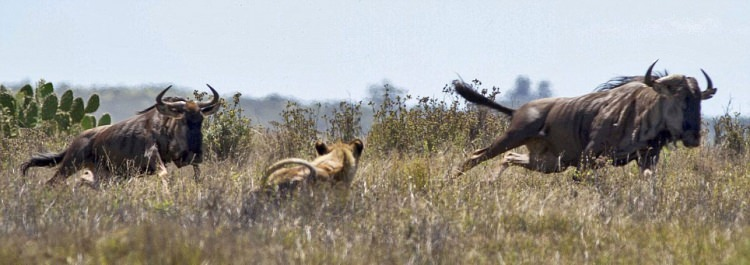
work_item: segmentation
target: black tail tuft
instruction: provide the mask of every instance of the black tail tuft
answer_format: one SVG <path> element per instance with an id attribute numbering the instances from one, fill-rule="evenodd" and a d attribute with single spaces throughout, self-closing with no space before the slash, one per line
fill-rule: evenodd
<path id="1" fill-rule="evenodd" d="M 454 80 L 453 83 L 456 92 L 468 101 L 476 104 L 485 106 L 499 111 L 507 115 L 512 116 L 515 111 L 514 109 L 503 106 L 485 97 L 477 92 L 469 85 L 459 80 Z"/>
<path id="2" fill-rule="evenodd" d="M 30 167 L 39 167 L 44 166 L 51 167 L 57 165 L 64 158 L 65 152 L 59 153 L 50 153 L 35 155 L 28 161 L 22 164 L 21 169 L 23 176 L 27 175 L 27 172 Z"/>

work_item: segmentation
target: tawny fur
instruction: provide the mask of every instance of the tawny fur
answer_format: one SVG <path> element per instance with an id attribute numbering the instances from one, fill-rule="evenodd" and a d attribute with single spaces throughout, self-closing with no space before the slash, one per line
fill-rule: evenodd
<path id="1" fill-rule="evenodd" d="M 340 186 L 348 188 L 353 180 L 357 170 L 360 156 L 361 156 L 364 146 L 361 140 L 357 139 L 347 143 L 339 142 L 329 145 L 319 141 L 315 146 L 319 156 L 315 159 L 309 162 L 305 160 L 297 158 L 291 158 L 282 160 L 269 167 L 261 183 L 261 189 L 268 191 L 278 190 L 280 192 L 290 192 L 299 189 L 325 183 L 332 186 Z M 291 164 L 297 164 L 298 166 L 285 168 L 285 166 Z"/>

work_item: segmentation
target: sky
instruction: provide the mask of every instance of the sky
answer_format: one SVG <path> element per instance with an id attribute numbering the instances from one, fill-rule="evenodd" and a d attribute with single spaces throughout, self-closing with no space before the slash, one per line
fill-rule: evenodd
<path id="1" fill-rule="evenodd" d="M 498 86 L 503 91 L 509 91 L 518 75 L 525 75 L 535 82 L 547 80 L 556 96 L 576 96 L 591 92 L 598 84 L 620 75 L 643 75 L 653 60 L 660 59 L 655 68 L 696 77 L 704 87 L 701 68 L 711 76 L 719 93 L 702 104 L 705 115 L 722 115 L 726 110 L 750 113 L 750 94 L 743 83 L 750 72 L 750 1 L 676 1 L 564 1 L 560 0 L 498 1 L 289 1 L 283 0 L 217 1 L 24 1 L 0 0 L 0 83 L 7 84 L 39 79 L 76 86 L 134 86 L 159 83 L 204 90 L 207 82 L 226 96 L 235 91 L 256 98 L 276 93 L 304 100 L 361 100 L 367 96 L 367 88 L 386 80 L 416 96 L 441 96 L 443 87 L 459 75 L 466 79 L 479 79 L 487 86 Z"/>

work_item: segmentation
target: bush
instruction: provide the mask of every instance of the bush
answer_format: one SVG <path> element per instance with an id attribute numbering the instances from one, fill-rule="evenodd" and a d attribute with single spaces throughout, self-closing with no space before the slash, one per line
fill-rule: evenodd
<path id="1" fill-rule="evenodd" d="M 233 94 L 231 106 L 223 99 L 220 100 L 221 109 L 213 115 L 208 117 L 203 127 L 204 132 L 204 141 L 206 152 L 215 159 L 222 160 L 229 158 L 240 158 L 241 151 L 245 149 L 252 141 L 252 132 L 253 128 L 250 119 L 242 115 L 242 110 L 239 104 L 241 95 L 240 93 Z M 208 93 L 195 91 L 196 98 L 201 101 Z"/>
<path id="2" fill-rule="evenodd" d="M 362 116 L 361 106 L 362 102 L 350 103 L 341 101 L 338 106 L 331 109 L 329 114 L 324 115 L 323 117 L 327 124 L 326 137 L 331 140 L 341 140 L 347 142 L 355 139 L 361 137 L 362 133 L 362 128 L 361 124 Z"/>
<path id="3" fill-rule="evenodd" d="M 282 118 L 282 122 L 271 122 L 274 132 L 273 137 L 278 145 L 278 150 L 275 154 L 280 158 L 285 157 L 301 157 L 299 156 L 308 152 L 305 151 L 311 150 L 311 146 L 318 139 L 317 118 L 319 115 L 321 104 L 317 104 L 312 107 L 303 107 L 297 102 L 288 101 L 286 106 L 281 114 Z"/>
<path id="4" fill-rule="evenodd" d="M 730 156 L 736 156 L 746 154 L 750 145 L 750 125 L 743 123 L 742 118 L 738 112 L 733 115 L 726 113 L 714 120 L 714 129 L 715 133 L 714 144 L 721 150 L 726 151 L 725 153 Z"/>
<path id="5" fill-rule="evenodd" d="M 391 96 L 389 87 L 386 85 L 382 103 L 378 105 L 370 102 L 374 112 L 374 123 L 368 135 L 369 146 L 374 146 L 378 152 L 385 153 L 396 152 L 400 153 L 413 152 L 425 154 L 452 147 L 463 149 L 467 147 L 471 149 L 488 144 L 495 136 L 504 131 L 507 126 L 508 119 L 491 112 L 485 108 L 477 108 L 473 106 L 466 106 L 466 101 L 455 94 L 451 86 L 446 85 L 443 89 L 444 99 L 425 97 L 417 98 L 416 106 L 408 107 L 408 101 L 412 100 L 412 96 Z M 493 87 L 490 91 L 481 88 L 480 93 L 494 100 L 499 93 L 499 88 Z M 481 86 L 481 81 L 473 80 L 474 86 Z"/>

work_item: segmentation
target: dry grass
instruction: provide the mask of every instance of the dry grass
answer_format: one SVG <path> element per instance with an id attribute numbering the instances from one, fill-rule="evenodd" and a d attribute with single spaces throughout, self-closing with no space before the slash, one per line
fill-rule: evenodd
<path id="1" fill-rule="evenodd" d="M 0 166 L 0 262 L 8 264 L 258 264 L 555 264 L 750 264 L 750 226 L 748 206 L 750 195 L 750 167 L 747 156 L 724 158 L 709 148 L 667 150 L 663 153 L 657 176 L 650 180 L 638 176 L 636 165 L 599 170 L 599 177 L 580 182 L 573 181 L 574 171 L 547 175 L 514 168 L 493 184 L 482 181 L 498 162 L 494 160 L 479 166 L 460 179 L 445 182 L 444 177 L 451 166 L 464 158 L 463 150 L 441 152 L 388 155 L 365 151 L 360 169 L 349 196 L 323 191 L 280 204 L 262 201 L 247 195 L 259 179 L 263 168 L 272 162 L 264 155 L 276 148 L 273 141 L 258 140 L 253 149 L 243 151 L 240 159 L 207 162 L 202 166 L 206 178 L 203 183 L 193 183 L 191 168 L 175 169 L 164 182 L 156 176 L 132 178 L 97 191 L 85 187 L 77 188 L 72 177 L 66 186 L 51 189 L 42 185 L 53 173 L 52 169 L 33 168 L 29 177 L 21 177 L 17 168 L 29 155 L 42 149 L 60 150 L 66 141 L 33 134 L 33 139 L 3 139 Z"/>

